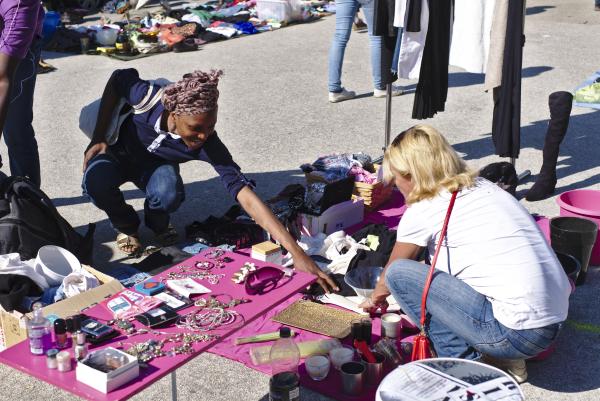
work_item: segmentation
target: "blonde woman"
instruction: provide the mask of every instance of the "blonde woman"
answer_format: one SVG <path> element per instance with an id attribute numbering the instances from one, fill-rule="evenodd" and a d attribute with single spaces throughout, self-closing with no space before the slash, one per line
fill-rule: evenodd
<path id="1" fill-rule="evenodd" d="M 452 192 L 459 191 L 449 222 L 447 236 L 443 243 L 427 300 L 428 333 L 438 356 L 480 359 L 505 369 L 521 383 L 527 379 L 525 360 L 547 349 L 557 337 L 561 324 L 567 318 L 570 284 L 553 251 L 543 237 L 532 217 L 512 196 L 488 181 L 476 177 L 439 132 L 427 125 L 417 125 L 398 135 L 386 151 L 384 159 L 384 173 L 388 181 L 394 182 L 406 199 L 408 207 L 399 224 L 396 243 L 384 272 L 385 280 L 380 280 L 371 298 L 361 306 L 367 309 L 386 305 L 386 296 L 393 295 L 403 309 L 415 322 L 419 321 L 422 294 L 428 267 L 415 261 L 425 248 L 433 255 Z"/>

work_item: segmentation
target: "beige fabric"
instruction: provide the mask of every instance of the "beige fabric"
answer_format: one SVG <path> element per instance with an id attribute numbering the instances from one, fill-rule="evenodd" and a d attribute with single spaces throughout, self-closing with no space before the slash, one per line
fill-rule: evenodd
<path id="1" fill-rule="evenodd" d="M 487 91 L 501 85 L 502 77 L 503 54 L 504 52 L 507 24 L 508 6 L 510 0 L 496 0 L 493 19 L 491 28 L 491 32 L 489 52 L 487 63 L 486 74 L 484 88 Z"/>

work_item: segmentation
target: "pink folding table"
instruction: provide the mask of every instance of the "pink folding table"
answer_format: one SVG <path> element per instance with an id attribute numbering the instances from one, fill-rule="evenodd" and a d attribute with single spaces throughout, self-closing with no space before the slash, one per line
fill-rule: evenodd
<path id="1" fill-rule="evenodd" d="M 212 291 L 211 295 L 227 294 L 234 298 L 246 298 L 252 301 L 233 307 L 244 319 L 224 328 L 209 333 L 221 335 L 217 340 L 194 344 L 194 353 L 162 357 L 150 361 L 147 368 L 140 370 L 140 376 L 135 380 L 107 394 L 102 393 L 76 380 L 74 365 L 72 371 L 63 373 L 56 370 L 47 369 L 45 356 L 35 356 L 30 353 L 28 341 L 24 341 L 0 353 L 0 362 L 26 373 L 85 399 L 97 401 L 110 401 L 125 400 L 140 392 L 167 374 L 171 374 L 172 399 L 177 400 L 176 378 L 175 373 L 176 369 L 223 340 L 315 281 L 315 276 L 296 271 L 291 279 L 285 277 L 280 281 L 276 288 L 263 295 L 251 296 L 247 295 L 243 285 L 233 283 L 231 279 L 233 273 L 238 272 L 245 262 L 252 262 L 259 268 L 270 264 L 255 260 L 243 255 L 227 252 L 223 255 L 234 259 L 222 269 L 215 267 L 210 272 L 226 274 L 217 285 L 212 285 L 205 280 L 197 280 Z M 139 343 L 155 337 L 160 340 L 163 336 L 155 336 L 148 334 L 126 338 L 122 335 L 91 350 L 111 346 L 116 347 L 120 341 L 127 343 Z M 113 319 L 111 314 L 103 305 L 97 305 L 84 311 L 86 315 L 103 320 Z M 180 265 L 190 267 L 200 260 L 206 260 L 201 253 L 169 269 L 156 277 L 166 277 L 169 271 L 177 272 Z M 157 330 L 174 334 L 185 330 L 174 327 Z M 191 311 L 195 307 L 190 307 L 179 312 L 181 315 Z M 136 328 L 143 328 L 137 321 Z M 171 347 L 165 346 L 167 352 Z"/>

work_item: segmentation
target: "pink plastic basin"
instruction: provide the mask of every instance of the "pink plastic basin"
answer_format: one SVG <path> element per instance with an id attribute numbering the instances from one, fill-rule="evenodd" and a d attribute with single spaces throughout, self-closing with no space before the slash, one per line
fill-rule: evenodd
<path id="1" fill-rule="evenodd" d="M 561 194 L 556 200 L 560 208 L 560 216 L 584 218 L 595 222 L 600 228 L 600 191 L 596 190 L 572 190 Z M 600 232 L 591 252 L 590 265 L 600 265 Z"/>

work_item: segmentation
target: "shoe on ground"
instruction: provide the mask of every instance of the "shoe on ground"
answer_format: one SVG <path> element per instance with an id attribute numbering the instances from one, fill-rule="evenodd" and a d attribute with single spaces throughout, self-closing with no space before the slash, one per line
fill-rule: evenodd
<path id="1" fill-rule="evenodd" d="M 353 91 L 348 91 L 345 89 L 343 87 L 341 92 L 329 92 L 329 102 L 332 103 L 336 103 L 352 99 L 356 97 L 356 93 Z"/>
<path id="2" fill-rule="evenodd" d="M 526 367 L 526 363 L 524 359 L 515 359 L 511 360 L 507 359 L 500 359 L 492 357 L 488 355 L 484 355 L 481 360 L 482 362 L 500 369 L 504 371 L 514 378 L 517 383 L 521 384 L 527 381 L 528 375 Z"/>
<path id="3" fill-rule="evenodd" d="M 600 11 L 600 5 L 596 5 L 595 7 L 595 11 Z"/>
<path id="4" fill-rule="evenodd" d="M 352 29 L 357 32 L 364 32 L 368 30 L 368 28 L 366 24 L 361 20 L 354 21 Z"/>
<path id="5" fill-rule="evenodd" d="M 374 95 L 372 95 L 376 98 L 385 98 L 387 94 L 387 90 L 385 89 L 374 89 Z M 391 95 L 394 96 L 399 96 L 403 94 L 404 93 L 403 88 L 402 88 L 398 86 L 392 85 L 392 91 Z"/>

